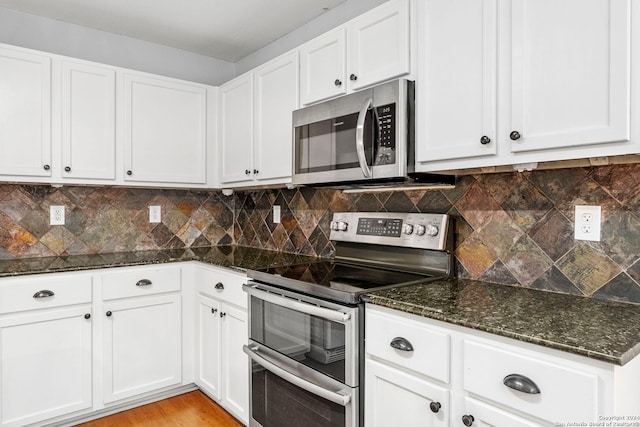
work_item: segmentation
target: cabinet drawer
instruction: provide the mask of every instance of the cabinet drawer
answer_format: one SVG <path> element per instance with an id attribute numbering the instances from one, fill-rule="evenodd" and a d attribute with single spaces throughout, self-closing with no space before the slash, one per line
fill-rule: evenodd
<path id="1" fill-rule="evenodd" d="M 597 415 L 598 405 L 598 373 L 565 364 L 559 364 L 549 357 L 538 353 L 529 353 L 523 350 L 500 347 L 472 341 L 464 341 L 464 389 L 484 399 L 489 399 L 509 407 L 553 423 L 571 421 L 594 421 Z M 513 374 L 529 378 L 537 387 L 540 393 L 532 394 L 510 388 L 504 384 L 506 377 Z"/>
<path id="2" fill-rule="evenodd" d="M 0 282 L 0 314 L 43 308 L 49 308 L 84 303 L 90 303 L 92 299 L 92 277 L 88 274 L 77 275 L 58 274 L 54 275 L 30 276 L 29 277 L 4 279 Z M 39 297 L 35 297 L 39 293 Z"/>
<path id="3" fill-rule="evenodd" d="M 181 268 L 172 266 L 170 267 L 152 267 L 148 268 L 144 267 L 102 274 L 102 299 L 107 300 L 121 298 L 149 295 L 168 292 L 177 291 L 181 290 Z"/>
<path id="4" fill-rule="evenodd" d="M 428 326 L 417 320 L 404 317 L 398 317 L 375 311 L 368 308 L 366 314 L 366 352 L 371 355 L 394 364 L 441 381 L 445 383 L 449 383 L 450 335 L 443 330 Z M 413 347 L 413 351 L 404 351 L 391 346 L 393 340 L 403 339 Z"/>
<path id="5" fill-rule="evenodd" d="M 247 278 L 244 274 L 228 272 L 221 269 L 203 269 L 198 277 L 197 288 L 200 293 L 210 296 L 222 301 L 227 302 L 245 308 L 247 307 L 247 294 L 242 290 L 242 285 L 246 283 Z"/>

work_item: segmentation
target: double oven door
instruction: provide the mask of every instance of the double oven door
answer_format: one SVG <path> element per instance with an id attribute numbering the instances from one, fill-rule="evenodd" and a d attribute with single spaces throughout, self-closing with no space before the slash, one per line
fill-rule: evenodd
<path id="1" fill-rule="evenodd" d="M 251 282 L 244 287 L 249 296 L 249 343 L 243 349 L 251 359 L 250 390 L 250 426 L 271 427 L 358 427 L 361 416 L 360 397 L 360 375 L 359 364 L 361 340 L 360 321 L 362 307 L 341 305 L 255 282 Z"/>

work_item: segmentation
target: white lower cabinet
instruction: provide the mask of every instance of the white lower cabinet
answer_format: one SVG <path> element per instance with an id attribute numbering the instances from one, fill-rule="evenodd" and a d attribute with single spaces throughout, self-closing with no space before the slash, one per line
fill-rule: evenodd
<path id="1" fill-rule="evenodd" d="M 401 426 L 411 426 L 418 425 L 426 427 L 448 426 L 449 393 L 448 389 L 434 384 L 406 371 L 393 368 L 375 360 L 367 360 L 366 365 L 365 383 L 367 388 L 365 395 L 365 415 L 366 425 L 374 427 Z"/>
<path id="2" fill-rule="evenodd" d="M 103 399 L 105 404 L 181 383 L 182 364 L 180 272 L 180 267 L 168 267 L 136 268 L 102 274 L 102 296 L 105 301 L 102 307 L 103 325 L 102 337 L 103 341 Z"/>
<path id="3" fill-rule="evenodd" d="M 220 405 L 243 423 L 248 424 L 249 402 L 249 361 L 242 349 L 248 342 L 247 311 L 247 295 L 242 289 L 247 275 L 227 269 L 194 262 L 98 269 L 88 272 L 57 273 L 5 278 L 0 278 L 0 427 L 59 425 L 74 425 L 98 416 L 125 409 L 199 387 Z"/>
<path id="4" fill-rule="evenodd" d="M 249 361 L 241 348 L 248 343 L 247 309 L 247 295 L 241 289 L 246 280 L 246 275 L 233 273 L 218 268 L 198 266 L 196 274 L 196 280 L 198 292 L 198 317 L 197 326 L 198 342 L 196 383 L 201 389 L 242 422 L 248 423 L 249 369 Z"/>
<path id="5" fill-rule="evenodd" d="M 104 323 L 103 337 L 104 355 L 104 402 L 108 403 L 181 383 L 181 325 L 180 294 L 173 294 L 112 302 L 104 306 L 106 319 Z"/>
<path id="6" fill-rule="evenodd" d="M 54 275 L 48 277 L 9 279 L 0 280 L 0 373 L 0 426 L 22 426 L 62 415 L 90 409 L 92 405 L 92 335 L 91 275 Z"/>
<path id="7" fill-rule="evenodd" d="M 391 425 L 395 427 L 424 425 L 428 426 L 521 427 L 569 425 L 593 425 L 607 417 L 637 413 L 640 391 L 640 358 L 635 358 L 623 366 L 619 366 L 438 321 L 382 307 L 366 305 L 365 426 Z M 438 363 L 437 355 L 446 354 L 447 364 Z"/>
<path id="8" fill-rule="evenodd" d="M 1 391 L 0 414 L 2 426 L 21 426 L 68 413 L 90 408 L 92 404 L 91 381 L 91 307 L 87 305 L 78 307 L 37 311 L 0 319 L 0 383 Z"/>

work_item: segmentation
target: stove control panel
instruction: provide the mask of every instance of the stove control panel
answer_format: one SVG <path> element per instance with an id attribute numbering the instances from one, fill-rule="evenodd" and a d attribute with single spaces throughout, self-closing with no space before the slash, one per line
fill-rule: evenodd
<path id="1" fill-rule="evenodd" d="M 363 213 L 345 212 L 343 213 L 335 213 L 330 226 L 331 230 L 330 239 L 336 241 L 346 241 L 373 244 L 440 250 L 444 250 L 449 226 L 449 216 L 444 214 L 406 213 Z"/>

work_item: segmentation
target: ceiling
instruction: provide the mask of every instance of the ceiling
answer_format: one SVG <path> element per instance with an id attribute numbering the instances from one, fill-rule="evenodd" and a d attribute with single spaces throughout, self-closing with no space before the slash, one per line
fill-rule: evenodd
<path id="1" fill-rule="evenodd" d="M 161 44 L 232 62 L 236 62 L 347 0 L 0 0 L 0 6 L 27 13 Z"/>

